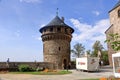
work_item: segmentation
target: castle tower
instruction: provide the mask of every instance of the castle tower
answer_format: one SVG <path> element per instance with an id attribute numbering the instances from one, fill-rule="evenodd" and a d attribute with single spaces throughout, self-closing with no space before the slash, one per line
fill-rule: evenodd
<path id="1" fill-rule="evenodd" d="M 120 36 L 120 0 L 119 0 L 117 4 L 109 11 L 110 22 L 111 26 L 107 29 L 105 33 L 106 33 L 106 36 L 108 40 L 109 38 L 109 34 L 113 34 L 118 33 Z M 112 66 L 112 54 L 116 52 L 112 49 L 110 44 L 108 44 L 108 53 L 110 66 Z"/>
<path id="2" fill-rule="evenodd" d="M 62 16 L 61 20 L 58 15 L 52 20 L 52 21 L 45 26 L 44 26 L 39 30 L 42 34 L 41 38 L 42 36 L 43 45 L 44 61 L 45 62 L 50 62 L 55 64 L 55 68 L 57 69 L 61 69 L 66 68 L 68 64 L 70 61 L 70 44 L 72 36 L 72 34 L 74 31 L 74 29 L 69 26 L 68 25 L 64 23 L 64 19 Z"/>

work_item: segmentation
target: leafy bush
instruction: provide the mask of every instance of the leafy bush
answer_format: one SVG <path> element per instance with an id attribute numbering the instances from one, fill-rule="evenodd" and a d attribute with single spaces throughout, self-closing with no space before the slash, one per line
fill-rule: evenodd
<path id="1" fill-rule="evenodd" d="M 120 35 L 117 33 L 113 34 L 109 34 L 109 39 L 105 40 L 105 42 L 109 43 L 114 51 L 119 51 L 120 49 Z"/>
<path id="2" fill-rule="evenodd" d="M 24 72 L 34 71 L 32 70 L 33 69 L 29 67 L 29 65 L 21 64 L 23 65 L 19 65 L 18 67 L 19 71 Z"/>

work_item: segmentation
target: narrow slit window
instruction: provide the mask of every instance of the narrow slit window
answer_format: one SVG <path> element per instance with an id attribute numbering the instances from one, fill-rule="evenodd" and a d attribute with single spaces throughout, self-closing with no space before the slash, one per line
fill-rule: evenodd
<path id="1" fill-rule="evenodd" d="M 65 33 L 67 33 L 67 28 L 65 28 Z"/>
<path id="2" fill-rule="evenodd" d="M 59 52 L 61 50 L 60 46 L 59 48 Z"/>

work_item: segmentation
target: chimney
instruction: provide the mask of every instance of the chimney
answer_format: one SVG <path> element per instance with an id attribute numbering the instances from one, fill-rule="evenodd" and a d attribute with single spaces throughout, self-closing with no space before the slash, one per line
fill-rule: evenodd
<path id="1" fill-rule="evenodd" d="M 64 17 L 61 17 L 61 19 L 64 23 Z"/>

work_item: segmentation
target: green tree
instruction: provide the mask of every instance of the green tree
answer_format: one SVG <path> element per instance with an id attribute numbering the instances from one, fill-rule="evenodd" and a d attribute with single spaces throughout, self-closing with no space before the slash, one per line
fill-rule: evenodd
<path id="1" fill-rule="evenodd" d="M 84 52 L 85 48 L 84 47 L 81 43 L 78 43 L 74 45 L 72 50 L 71 51 L 75 56 L 79 58 Z"/>
<path id="2" fill-rule="evenodd" d="M 109 64 L 108 55 L 108 51 L 104 50 L 103 52 L 102 50 L 102 59 L 105 65 L 108 65 Z"/>
<path id="3" fill-rule="evenodd" d="M 98 51 L 100 51 L 101 53 L 102 49 L 104 49 L 102 43 L 101 45 L 100 41 L 96 41 L 93 45 L 93 49 L 92 56 L 97 57 Z"/>
<path id="4" fill-rule="evenodd" d="M 119 51 L 120 49 L 120 35 L 117 33 L 113 34 L 109 34 L 108 38 L 109 37 L 110 38 L 105 41 L 105 42 L 109 43 L 114 51 Z"/>
<path id="5" fill-rule="evenodd" d="M 91 50 L 87 50 L 86 52 L 89 56 L 91 54 Z"/>

